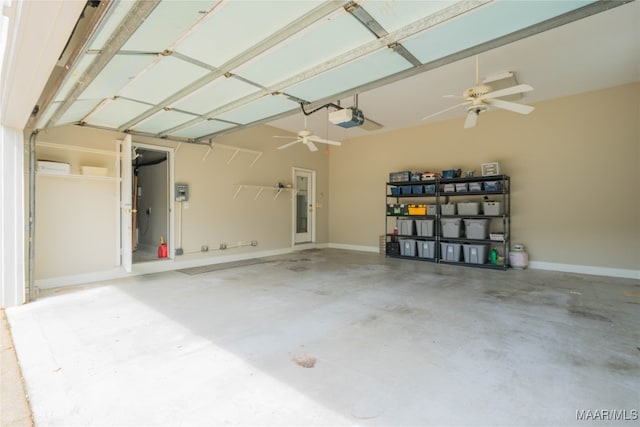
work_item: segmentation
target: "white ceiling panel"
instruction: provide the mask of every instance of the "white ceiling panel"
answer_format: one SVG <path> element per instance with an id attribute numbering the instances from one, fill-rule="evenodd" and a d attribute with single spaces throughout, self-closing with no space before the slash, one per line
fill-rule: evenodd
<path id="1" fill-rule="evenodd" d="M 280 95 L 267 95 L 251 103 L 223 114 L 216 116 L 216 118 L 237 123 L 243 124 L 282 113 L 287 111 L 296 109 L 299 105 L 285 97 Z"/>
<path id="2" fill-rule="evenodd" d="M 162 2 L 154 9 L 152 13 L 126 43 L 122 48 L 128 50 L 150 52 L 161 52 L 169 47 L 198 20 L 202 18 L 205 13 L 218 2 L 214 0 L 207 1 L 203 0 L 191 1 L 181 0 L 179 1 L 168 1 Z"/>
<path id="3" fill-rule="evenodd" d="M 123 90 L 120 93 L 120 95 L 130 98 L 154 104 L 159 102 L 201 77 L 209 73 L 209 70 L 171 56 L 168 56 L 159 58 L 157 63 L 152 66 L 139 76 Z M 180 76 L 180 78 L 167 78 L 167 76 Z"/>
<path id="4" fill-rule="evenodd" d="M 211 134 L 237 126 L 232 124 L 216 120 L 207 120 L 193 126 L 177 131 L 170 135 L 185 138 L 190 138 L 194 139 L 202 136 Z"/>
<path id="5" fill-rule="evenodd" d="M 139 131 L 158 134 L 164 131 L 175 127 L 195 118 L 194 116 L 186 113 L 175 111 L 164 111 L 164 110 L 152 116 L 148 119 L 136 125 L 132 129 Z"/>
<path id="6" fill-rule="evenodd" d="M 177 51 L 185 55 L 196 58 L 213 66 L 219 67 L 234 57 L 276 32 L 322 3 L 321 1 L 230 1 L 220 7 L 181 43 L 177 47 Z"/>
<path id="7" fill-rule="evenodd" d="M 414 22 L 419 18 L 431 15 L 447 7 L 459 2 L 452 0 L 445 1 L 431 0 L 427 1 L 421 0 L 405 0 L 401 1 L 393 0 L 366 0 L 362 5 L 373 18 L 388 32 L 393 32 L 409 24 Z"/>
<path id="8" fill-rule="evenodd" d="M 73 123 L 81 121 L 85 116 L 91 112 L 100 101 L 101 100 L 88 99 L 90 100 L 77 100 L 61 117 L 56 123 L 57 127 L 58 126 L 65 124 Z"/>
<path id="9" fill-rule="evenodd" d="M 117 28 L 126 17 L 132 7 L 136 3 L 133 1 L 120 1 L 115 4 L 113 10 L 110 11 L 109 18 L 103 22 L 100 30 L 96 35 L 89 47 L 92 50 L 99 50 L 103 48 L 105 44 Z"/>
<path id="10" fill-rule="evenodd" d="M 90 55 L 90 54 L 82 57 L 68 78 L 61 87 L 60 91 L 56 95 L 54 101 L 62 101 L 66 98 L 77 82 L 80 77 L 86 70 L 91 64 L 95 58 L 95 55 Z"/>
<path id="11" fill-rule="evenodd" d="M 286 93 L 312 102 L 376 80 L 407 69 L 412 66 L 405 58 L 388 49 L 374 53 L 336 69 L 326 72 L 312 79 L 303 82 L 286 90 Z"/>
<path id="12" fill-rule="evenodd" d="M 234 71 L 241 76 L 264 86 L 270 86 L 276 83 L 350 50 L 376 39 L 375 35 L 354 18 L 351 14 L 343 12 L 322 21 L 298 37 L 285 44 L 265 53 L 257 59 L 250 62 Z"/>
<path id="13" fill-rule="evenodd" d="M 408 50 L 422 63 L 427 63 L 474 46 L 527 27 L 594 2 L 590 0 L 552 1 L 511 0 L 504 0 L 491 3 L 469 12 L 452 20 L 445 25 L 440 25 L 401 43 Z"/>
<path id="14" fill-rule="evenodd" d="M 205 114 L 234 100 L 261 90 L 257 87 L 234 78 L 219 77 L 219 78 L 174 104 L 173 107 L 183 110 L 199 114 Z"/>
<path id="15" fill-rule="evenodd" d="M 125 99 L 119 98 L 114 100 L 108 101 L 100 108 L 96 112 L 91 115 L 87 121 L 90 124 L 108 127 L 117 128 L 122 124 L 134 117 L 149 109 L 150 105 Z"/>
<path id="16" fill-rule="evenodd" d="M 157 57 L 154 55 L 115 55 L 101 72 L 82 93 L 81 99 L 100 99 L 109 98 L 119 94 L 124 86 L 132 82 L 138 75 L 155 61 Z"/>

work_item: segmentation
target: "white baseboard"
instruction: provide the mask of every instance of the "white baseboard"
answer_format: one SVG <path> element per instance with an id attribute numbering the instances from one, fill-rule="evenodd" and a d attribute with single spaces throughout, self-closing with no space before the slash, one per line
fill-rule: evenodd
<path id="1" fill-rule="evenodd" d="M 134 264 L 131 273 L 126 272 L 120 266 L 110 270 L 74 275 L 35 280 L 35 287 L 42 289 L 47 289 L 91 283 L 148 274 L 201 266 L 266 257 L 285 254 L 294 252 L 298 248 L 284 248 L 282 249 L 262 251 L 211 257 L 201 257 L 189 259 L 187 254 L 184 258 L 181 256 L 177 256 L 172 260 L 161 260 Z"/>
<path id="2" fill-rule="evenodd" d="M 613 277 L 635 279 L 640 279 L 640 270 L 623 269 L 603 267 L 590 266 L 566 264 L 543 262 L 541 261 L 529 261 L 529 268 L 565 272 L 592 275 Z"/>
<path id="3" fill-rule="evenodd" d="M 91 283 L 140 275 L 229 262 L 287 254 L 302 250 L 330 248 L 373 253 L 379 253 L 379 248 L 374 246 L 354 245 L 335 243 L 328 243 L 316 244 L 312 243 L 299 245 L 289 248 L 211 257 L 201 257 L 189 259 L 179 256 L 172 260 L 163 260 L 134 264 L 132 273 L 127 273 L 120 266 L 110 270 L 74 275 L 35 280 L 35 287 L 42 289 L 47 289 Z M 562 272 L 635 279 L 640 279 L 640 270 L 623 269 L 554 263 L 535 261 L 529 261 L 529 268 Z"/>
<path id="4" fill-rule="evenodd" d="M 329 248 L 349 250 L 374 253 L 379 253 L 379 248 L 377 247 L 358 245 L 353 245 L 333 243 L 329 243 L 328 246 Z"/>

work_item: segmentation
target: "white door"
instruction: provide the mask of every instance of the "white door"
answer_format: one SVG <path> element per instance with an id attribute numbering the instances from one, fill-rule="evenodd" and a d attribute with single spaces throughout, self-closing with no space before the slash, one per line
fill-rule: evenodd
<path id="1" fill-rule="evenodd" d="M 314 171 L 294 168 L 294 180 L 296 193 L 294 199 L 294 244 L 314 242 L 315 213 L 313 208 L 315 188 Z"/>
<path id="2" fill-rule="evenodd" d="M 121 264 L 127 273 L 132 271 L 132 173 L 131 136 L 127 135 L 121 145 L 121 151 L 120 156 L 121 162 L 120 169 L 121 173 L 120 208 L 121 213 L 120 217 L 120 229 L 121 233 L 120 240 Z"/>

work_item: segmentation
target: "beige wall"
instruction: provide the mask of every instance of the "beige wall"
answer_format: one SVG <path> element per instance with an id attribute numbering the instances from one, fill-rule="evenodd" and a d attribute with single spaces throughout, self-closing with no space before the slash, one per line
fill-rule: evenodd
<path id="1" fill-rule="evenodd" d="M 538 103 L 534 112 L 527 116 L 501 111 L 493 111 L 480 116 L 478 128 L 463 130 L 463 119 L 452 120 L 345 141 L 342 147 L 333 151 L 330 168 L 331 211 L 329 240 L 333 243 L 377 247 L 379 236 L 384 233 L 385 184 L 391 171 L 406 170 L 478 169 L 481 163 L 498 161 L 504 173 L 512 176 L 512 242 L 524 243 L 533 261 L 576 265 L 638 270 L 640 258 L 640 83 Z"/>
<path id="2" fill-rule="evenodd" d="M 293 166 L 317 171 L 317 197 L 323 206 L 317 210 L 317 243 L 327 243 L 329 234 L 328 221 L 328 174 L 329 160 L 322 150 L 312 154 L 301 144 L 285 150 L 275 149 L 280 143 L 271 136 L 284 132 L 265 126 L 258 126 L 217 139 L 216 143 L 247 148 L 265 152 L 253 167 L 249 167 L 255 156 L 241 151 L 231 163 L 227 164 L 234 151 L 215 147 L 206 160 L 202 160 L 208 147 L 182 143 L 175 157 L 175 181 L 190 184 L 190 205 L 183 210 L 182 245 L 185 255 L 175 258 L 180 260 L 286 249 L 291 248 L 292 236 L 292 205 L 291 192 L 284 193 L 273 201 L 274 191 L 265 189 L 256 201 L 254 190 L 244 190 L 233 200 L 237 184 L 252 184 L 272 186 L 279 182 L 291 184 Z M 115 232 L 115 183 L 48 178 L 39 177 L 37 192 L 36 259 L 36 280 L 108 270 L 114 267 L 116 239 Z M 116 139 L 121 139 L 123 135 L 107 131 L 71 126 L 47 130 L 40 133 L 37 140 L 61 144 L 77 145 L 113 151 Z M 215 249 L 221 243 L 233 244 L 258 240 L 258 246 L 209 251 L 206 255 L 199 252 L 203 244 Z M 134 136 L 133 142 L 164 146 L 176 147 L 177 143 Z M 87 164 L 87 159 L 78 159 L 79 154 L 67 153 L 53 160 L 70 160 L 74 164 Z M 98 187 L 113 190 L 111 198 L 97 194 Z M 63 203 L 60 196 L 66 193 L 74 195 L 72 203 Z"/>

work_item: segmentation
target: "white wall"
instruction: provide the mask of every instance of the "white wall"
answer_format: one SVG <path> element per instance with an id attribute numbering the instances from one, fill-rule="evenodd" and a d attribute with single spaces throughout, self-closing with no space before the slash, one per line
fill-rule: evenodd
<path id="1" fill-rule="evenodd" d="M 2 204 L 0 211 L 0 307 L 9 307 L 25 303 L 25 252 L 24 237 L 26 232 L 24 206 L 24 152 L 22 132 L 7 128 L 3 126 L 0 129 L 0 200 Z"/>
<path id="2" fill-rule="evenodd" d="M 498 161 L 504 173 L 512 177 L 512 241 L 525 244 L 535 267 L 640 278 L 640 96 L 640 84 L 631 84 L 599 91 L 542 102 L 535 105 L 536 110 L 527 117 L 502 110 L 482 114 L 476 128 L 463 130 L 463 119 L 452 120 L 345 141 L 334 153 L 331 163 L 331 242 L 377 248 L 379 236 L 384 233 L 385 184 L 389 172 L 404 170 L 423 171 L 455 168 L 480 170 L 480 163 Z"/>
<path id="3" fill-rule="evenodd" d="M 190 200 L 182 212 L 182 248 L 185 254 L 166 262 L 178 268 L 189 262 L 205 263 L 234 256 L 249 257 L 275 252 L 292 250 L 293 226 L 292 192 L 284 192 L 274 201 L 275 190 L 266 189 L 256 199 L 257 191 L 253 189 L 244 189 L 233 199 L 239 184 L 274 186 L 279 182 L 291 184 L 293 167 L 315 170 L 317 174 L 317 199 L 323 206 L 316 211 L 317 219 L 316 243 L 328 243 L 329 157 L 322 151 L 311 153 L 302 143 L 285 150 L 276 150 L 280 142 L 272 137 L 283 132 L 267 126 L 258 126 L 216 139 L 217 144 L 242 147 L 264 153 L 252 168 L 255 154 L 240 152 L 229 162 L 235 151 L 215 146 L 207 158 L 207 145 L 181 144 L 153 138 L 133 137 L 133 143 L 175 148 L 174 162 L 175 182 L 190 184 Z M 38 201 L 36 261 L 37 287 L 53 287 L 76 283 L 80 276 L 98 280 L 114 269 L 115 247 L 115 219 L 113 208 L 107 208 L 109 195 L 98 188 L 98 184 L 89 184 L 79 181 L 39 177 L 36 194 Z M 37 136 L 39 141 L 113 151 L 115 141 L 122 138 L 122 134 L 83 127 L 68 126 L 43 131 Z M 82 191 L 81 201 L 84 211 L 81 215 L 89 220 L 88 228 L 80 226 L 74 210 L 68 211 L 61 199 L 70 190 L 74 192 Z M 55 159 L 72 161 L 72 173 L 84 159 L 71 151 L 61 156 L 59 151 L 41 151 L 49 156 L 58 155 Z M 200 250 L 204 244 L 213 249 L 203 254 Z M 220 243 L 227 243 L 228 250 L 218 250 Z M 238 246 L 256 240 L 257 246 Z M 107 192 L 112 182 L 107 182 L 103 190 Z M 93 189 L 85 193 L 85 185 L 91 185 Z"/>

